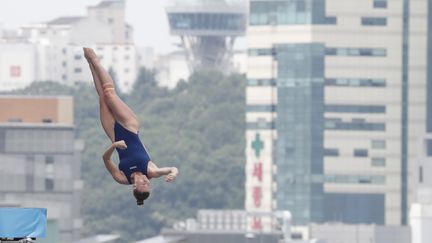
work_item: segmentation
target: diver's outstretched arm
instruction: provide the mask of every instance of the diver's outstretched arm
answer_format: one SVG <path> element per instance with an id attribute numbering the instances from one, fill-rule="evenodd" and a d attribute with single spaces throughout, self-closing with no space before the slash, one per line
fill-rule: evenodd
<path id="1" fill-rule="evenodd" d="M 175 167 L 163 167 L 161 168 L 157 167 L 157 165 L 150 161 L 149 164 L 148 169 L 148 173 L 151 178 L 158 178 L 162 176 L 166 176 L 165 180 L 166 182 L 170 182 L 175 180 L 179 172 L 177 168 Z"/>

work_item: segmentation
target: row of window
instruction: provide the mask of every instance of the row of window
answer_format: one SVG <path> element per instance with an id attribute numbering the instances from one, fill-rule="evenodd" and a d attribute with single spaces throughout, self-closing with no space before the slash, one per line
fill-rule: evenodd
<path id="1" fill-rule="evenodd" d="M 325 120 L 325 130 L 341 130 L 364 131 L 386 131 L 386 123 L 371 123 L 363 121 L 358 120 L 354 120 L 351 122 L 347 122 L 337 121 Z M 275 122 L 247 122 L 246 129 L 251 130 L 268 130 L 275 129 Z"/>
<path id="2" fill-rule="evenodd" d="M 324 81 L 326 86 L 330 86 L 351 87 L 386 87 L 386 80 L 384 79 L 365 79 L 333 78 L 329 78 Z M 274 79 L 249 79 L 247 83 L 248 86 L 276 86 L 278 82 Z"/>
<path id="3" fill-rule="evenodd" d="M 105 49 L 105 47 L 97 47 L 96 50 L 99 51 L 104 51 Z M 67 48 L 63 48 L 62 51 L 63 54 L 66 54 L 68 49 Z M 131 49 L 130 48 L 129 46 L 127 46 L 123 48 L 127 51 Z M 113 51 L 117 51 L 119 48 L 115 46 L 115 47 L 112 48 Z M 112 47 L 107 47 L 108 49 Z M 77 54 L 75 57 L 76 59 Z M 79 56 L 81 56 L 80 54 Z"/>
<path id="4" fill-rule="evenodd" d="M 325 105 L 324 111 L 326 112 L 343 113 L 386 113 L 386 108 L 385 106 L 375 105 L 332 105 L 328 104 L 330 105 Z"/>
<path id="5" fill-rule="evenodd" d="M 324 149 L 324 156 L 329 157 L 338 157 L 339 155 L 339 149 L 331 148 L 326 148 L 328 149 Z M 353 153 L 354 157 L 368 157 L 369 154 L 367 149 L 355 149 Z"/>
<path id="6" fill-rule="evenodd" d="M 80 54 L 76 54 L 74 57 L 75 60 L 81 60 L 83 57 L 84 56 Z M 130 56 L 128 55 L 124 55 L 124 60 L 130 60 Z M 103 56 L 98 56 L 101 61 L 103 58 Z M 114 58 L 113 61 L 114 62 L 118 61 Z M 67 63 L 63 62 L 63 66 L 67 65 L 65 64 Z"/>
<path id="7" fill-rule="evenodd" d="M 315 1 L 297 0 L 295 1 L 250 1 L 250 13 L 249 24 L 253 26 L 268 25 L 289 25 L 312 24 L 336 24 L 337 20 L 336 17 L 331 17 L 325 16 L 325 1 Z"/>
<path id="8" fill-rule="evenodd" d="M 361 119 L 356 119 L 351 122 L 346 122 L 330 119 L 326 119 L 325 124 L 325 129 L 328 130 L 345 130 L 366 131 L 385 131 L 386 127 L 385 123 L 373 123 L 367 122 Z"/>
<path id="9" fill-rule="evenodd" d="M 329 56 L 375 56 L 382 57 L 387 55 L 387 53 L 386 49 L 382 48 L 326 48 L 325 50 L 325 54 Z"/>
<path id="10" fill-rule="evenodd" d="M 168 17 L 171 28 L 175 30 L 220 30 L 225 31 L 229 30 L 234 31 L 243 31 L 246 23 L 245 16 L 246 15 L 233 13 L 228 14 L 212 13 L 170 13 Z"/>
<path id="11" fill-rule="evenodd" d="M 371 56 L 380 57 L 387 56 L 387 50 L 383 48 L 333 48 L 329 47 L 325 49 L 325 55 L 330 56 Z M 251 56 L 275 56 L 278 49 L 274 48 L 251 48 L 249 49 L 248 50 L 248 55 Z"/>
<path id="12" fill-rule="evenodd" d="M 375 105 L 325 105 L 324 110 L 325 112 L 342 113 L 386 113 L 386 108 L 385 106 Z M 246 112 L 275 112 L 276 110 L 276 105 L 247 105 L 246 108 Z"/>
<path id="13" fill-rule="evenodd" d="M 274 13 L 268 14 L 269 13 L 259 14 L 251 14 L 250 19 L 250 26 L 271 25 L 293 25 L 312 24 L 307 19 L 307 14 L 300 12 L 296 12 L 296 14 L 288 15 L 282 11 L 278 13 Z M 364 26 L 387 26 L 387 18 L 383 17 L 361 17 L 361 24 Z M 325 24 L 332 25 L 337 24 L 337 17 L 326 17 L 319 23 L 314 24 Z"/>
<path id="14" fill-rule="evenodd" d="M 82 68 L 78 68 L 80 67 L 74 69 L 74 73 L 82 73 Z M 129 68 L 125 68 L 124 71 L 124 73 L 129 73 L 130 71 L 130 69 Z M 65 77 L 66 79 L 66 76 Z"/>
<path id="15" fill-rule="evenodd" d="M 247 122 L 246 127 L 247 130 L 270 130 L 275 129 L 275 123 L 273 122 L 267 122 L 263 121 L 263 122 L 258 121 L 260 122 Z"/>
<path id="16" fill-rule="evenodd" d="M 354 184 L 385 184 L 386 180 L 385 176 L 359 176 L 349 175 L 351 176 L 345 175 L 326 175 L 325 178 L 325 182 L 328 183 L 333 183 Z"/>
<path id="17" fill-rule="evenodd" d="M 357 79 L 337 78 L 331 78 L 325 80 L 325 85 L 328 86 L 352 87 L 386 87 L 386 80 L 384 79 Z"/>

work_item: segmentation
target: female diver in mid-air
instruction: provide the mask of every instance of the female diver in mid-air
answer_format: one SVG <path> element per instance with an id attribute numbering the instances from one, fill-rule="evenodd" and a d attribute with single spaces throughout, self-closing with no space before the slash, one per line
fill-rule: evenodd
<path id="1" fill-rule="evenodd" d="M 152 162 L 145 148 L 138 137 L 139 123 L 135 114 L 116 94 L 113 81 L 110 75 L 101 65 L 97 56 L 93 50 L 89 48 L 83 48 L 85 57 L 88 61 L 96 89 L 99 96 L 100 110 L 100 119 L 104 130 L 112 143 L 103 155 L 103 160 L 106 168 L 110 173 L 115 181 L 121 184 L 133 184 L 133 194 L 137 201 L 137 205 L 143 205 L 145 200 L 150 196 L 150 179 L 154 178 L 158 178 L 165 175 L 166 182 L 174 181 L 178 173 L 177 167 L 169 167 L 159 168 Z M 118 153 L 120 161 L 118 167 L 111 161 L 111 156 L 115 148 Z"/>

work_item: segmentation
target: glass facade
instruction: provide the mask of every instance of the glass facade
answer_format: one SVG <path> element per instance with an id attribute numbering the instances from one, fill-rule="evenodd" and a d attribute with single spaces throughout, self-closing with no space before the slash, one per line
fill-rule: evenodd
<path id="1" fill-rule="evenodd" d="M 385 194 L 369 194 L 329 193 L 325 195 L 324 203 L 326 210 L 324 211 L 324 215 L 328 222 L 340 222 L 350 224 L 357 224 L 361 223 L 366 224 L 376 224 L 383 225 L 385 222 Z"/>
<path id="2" fill-rule="evenodd" d="M 186 30 L 190 31 L 201 30 L 242 31 L 243 32 L 246 21 L 244 14 L 233 14 L 211 13 L 170 13 L 168 17 L 170 26 L 173 30 Z"/>
<path id="3" fill-rule="evenodd" d="M 278 210 L 290 210 L 293 214 L 293 223 L 298 224 L 313 222 L 321 222 L 323 217 L 323 182 L 313 181 L 312 177 L 322 177 L 323 171 L 323 149 L 324 77 L 324 45 L 320 43 L 312 43 L 310 44 L 283 44 L 275 46 L 275 53 L 278 67 L 277 80 L 278 104 L 276 108 L 277 113 L 276 126 L 278 137 L 276 145 L 275 159 L 279 174 L 274 178 L 279 188 L 284 188 L 275 195 Z"/>
<path id="4" fill-rule="evenodd" d="M 325 13 L 326 0 L 290 0 L 266 1 L 260 0 L 262 1 L 250 1 L 250 25 L 254 26 L 265 25 L 293 25 L 316 24 L 336 24 L 337 20 L 336 17 L 328 17 Z"/>

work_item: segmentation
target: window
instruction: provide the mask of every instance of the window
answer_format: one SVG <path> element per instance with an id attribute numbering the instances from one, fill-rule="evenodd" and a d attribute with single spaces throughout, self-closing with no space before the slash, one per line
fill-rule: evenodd
<path id="1" fill-rule="evenodd" d="M 251 56 L 265 56 L 272 55 L 272 48 L 250 48 L 252 49 L 248 49 L 248 55 Z"/>
<path id="2" fill-rule="evenodd" d="M 52 191 L 54 188 L 54 160 L 53 156 L 46 156 L 45 159 L 45 190 L 50 191 Z"/>
<path id="3" fill-rule="evenodd" d="M 62 67 L 66 67 L 67 66 L 67 62 L 65 61 L 62 62 Z"/>
<path id="4" fill-rule="evenodd" d="M 372 148 L 375 149 L 385 149 L 386 147 L 386 141 L 384 140 L 372 140 Z"/>
<path id="5" fill-rule="evenodd" d="M 387 24 L 387 18 L 381 17 L 362 17 L 361 22 L 362 25 L 367 26 L 386 26 Z"/>
<path id="6" fill-rule="evenodd" d="M 273 79 L 249 79 L 247 83 L 249 87 L 250 86 L 275 86 L 276 84 L 275 80 Z"/>
<path id="7" fill-rule="evenodd" d="M 75 60 L 81 60 L 82 59 L 82 55 L 80 54 L 76 54 L 74 57 Z"/>
<path id="8" fill-rule="evenodd" d="M 372 158 L 372 166 L 377 167 L 384 167 L 386 164 L 386 159 L 384 158 Z"/>
<path id="9" fill-rule="evenodd" d="M 50 118 L 43 118 L 42 121 L 44 123 L 52 123 L 52 119 Z"/>
<path id="10" fill-rule="evenodd" d="M 129 60 L 130 58 L 130 56 L 129 55 L 125 55 L 124 58 L 125 60 Z"/>
<path id="11" fill-rule="evenodd" d="M 265 120 L 261 120 L 257 122 L 247 122 L 246 126 L 248 130 L 262 130 L 260 129 L 267 130 L 274 129 L 275 127 L 274 123 L 272 122 L 266 122 Z"/>
<path id="12" fill-rule="evenodd" d="M 324 149 L 324 156 L 332 157 L 336 157 L 339 156 L 339 150 L 337 149 Z"/>
<path id="13" fill-rule="evenodd" d="M 423 168 L 421 165 L 419 168 L 419 183 L 423 183 Z"/>
<path id="14" fill-rule="evenodd" d="M 364 149 L 355 149 L 354 152 L 354 157 L 368 157 L 368 150 Z"/>
<path id="15" fill-rule="evenodd" d="M 33 155 L 27 155 L 26 157 L 26 161 L 30 162 L 34 162 L 35 158 L 35 156 Z"/>
<path id="16" fill-rule="evenodd" d="M 54 163 L 54 158 L 51 156 L 46 156 L 45 159 L 45 163 L 46 165 L 50 165 Z"/>
<path id="17" fill-rule="evenodd" d="M 374 8 L 387 8 L 387 0 L 374 0 L 373 5 Z"/>
<path id="18" fill-rule="evenodd" d="M 45 181 L 45 190 L 48 191 L 53 191 L 54 189 L 54 180 L 51 178 L 46 178 Z"/>
<path id="19" fill-rule="evenodd" d="M 81 73 L 82 71 L 82 69 L 80 68 L 75 68 L 74 71 L 76 73 Z"/>
<path id="20" fill-rule="evenodd" d="M 276 110 L 276 106 L 274 105 L 247 105 L 246 107 L 246 111 L 249 112 L 274 112 Z"/>

